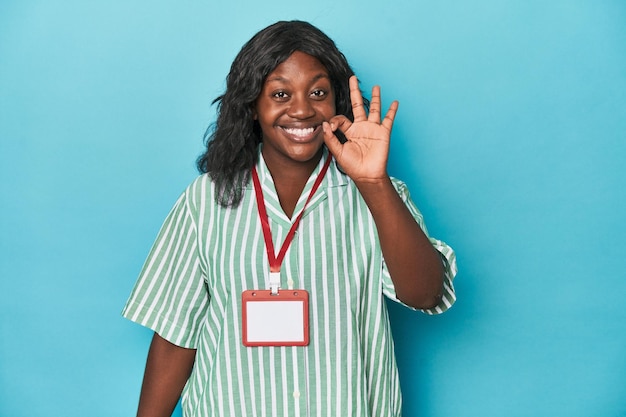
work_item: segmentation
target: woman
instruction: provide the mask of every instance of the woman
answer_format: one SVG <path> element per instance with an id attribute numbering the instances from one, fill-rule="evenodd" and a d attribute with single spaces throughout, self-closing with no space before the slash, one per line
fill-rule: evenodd
<path id="1" fill-rule="evenodd" d="M 231 66 L 225 94 L 218 98 L 218 120 L 208 135 L 207 150 L 197 161 L 202 175 L 183 192 L 166 220 L 123 312 L 124 316 L 154 330 L 142 388 L 138 416 L 170 415 L 181 393 L 185 416 L 265 415 L 270 416 L 401 416 L 401 395 L 384 295 L 429 314 L 444 312 L 455 300 L 452 282 L 456 269 L 454 254 L 446 244 L 428 237 L 420 213 L 410 200 L 404 183 L 389 177 L 386 170 L 390 133 L 399 103 L 393 102 L 381 121 L 380 88 L 373 87 L 369 115 L 349 64 L 330 38 L 307 22 L 279 22 L 259 32 L 244 46 Z M 269 337 L 257 345 L 251 342 L 250 323 L 245 313 L 249 295 L 267 291 L 269 295 L 290 294 L 306 294 L 302 342 L 277 342 Z M 262 332 L 272 332 L 285 318 L 279 313 L 260 325 Z"/>

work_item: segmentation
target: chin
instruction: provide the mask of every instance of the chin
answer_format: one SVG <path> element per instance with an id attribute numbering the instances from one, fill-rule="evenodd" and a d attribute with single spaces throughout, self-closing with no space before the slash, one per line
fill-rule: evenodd
<path id="1" fill-rule="evenodd" d="M 307 149 L 296 149 L 289 153 L 292 158 L 296 161 L 301 162 L 308 162 L 314 159 L 319 158 L 322 153 L 323 144 L 312 144 L 309 146 L 307 146 Z"/>

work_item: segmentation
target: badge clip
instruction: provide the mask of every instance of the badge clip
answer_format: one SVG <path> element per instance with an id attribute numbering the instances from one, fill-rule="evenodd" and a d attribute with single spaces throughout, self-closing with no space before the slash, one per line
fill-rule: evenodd
<path id="1" fill-rule="evenodd" d="M 270 272 L 270 283 L 269 281 L 270 293 L 272 295 L 278 295 L 278 293 L 280 286 L 280 272 Z"/>

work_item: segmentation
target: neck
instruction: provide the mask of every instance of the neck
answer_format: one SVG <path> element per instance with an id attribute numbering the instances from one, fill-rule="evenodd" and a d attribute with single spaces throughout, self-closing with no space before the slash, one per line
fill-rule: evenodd
<path id="1" fill-rule="evenodd" d="M 269 157 L 263 154 L 264 160 L 272 176 L 274 183 L 289 184 L 297 184 L 301 183 L 304 186 L 321 159 L 323 152 L 321 148 L 315 157 L 308 161 L 302 162 L 295 161 L 285 158 L 275 158 Z"/>
<path id="2" fill-rule="evenodd" d="M 318 164 L 324 151 L 320 150 L 317 155 L 309 161 L 303 162 L 292 161 L 294 160 L 267 158 L 263 157 L 274 182 L 275 188 L 282 208 L 286 215 L 291 218 L 298 200 L 308 180 Z"/>

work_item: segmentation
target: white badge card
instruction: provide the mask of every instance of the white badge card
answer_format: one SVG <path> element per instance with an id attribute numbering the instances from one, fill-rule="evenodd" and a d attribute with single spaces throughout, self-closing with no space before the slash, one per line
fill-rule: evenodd
<path id="1" fill-rule="evenodd" d="M 242 337 L 244 346 L 305 346 L 309 344 L 308 292 L 304 290 L 282 290 L 273 296 L 270 290 L 247 290 L 242 293 Z"/>

